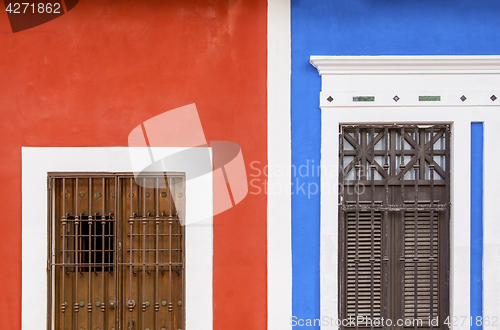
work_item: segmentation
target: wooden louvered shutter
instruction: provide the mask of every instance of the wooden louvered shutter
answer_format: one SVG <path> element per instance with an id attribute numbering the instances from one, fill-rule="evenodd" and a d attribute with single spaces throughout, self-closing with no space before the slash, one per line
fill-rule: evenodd
<path id="1" fill-rule="evenodd" d="M 365 318 L 381 318 L 381 216 L 380 212 L 375 212 L 373 219 L 373 229 L 372 224 L 371 212 L 360 212 L 356 222 L 356 213 L 352 212 L 347 214 L 347 307 L 347 317 L 357 318 L 361 316 Z"/>
<path id="2" fill-rule="evenodd" d="M 404 305 L 404 318 L 410 320 L 421 319 L 424 327 L 429 325 L 429 318 L 433 319 L 438 315 L 439 305 L 438 295 L 439 289 L 439 254 L 438 248 L 439 244 L 438 223 L 438 218 L 436 214 L 432 214 L 432 227 L 431 224 L 431 216 L 430 212 L 420 212 L 417 216 L 417 222 L 415 222 L 415 214 L 412 212 L 406 212 L 404 222 L 405 241 L 404 260 L 404 294 L 405 298 Z"/>

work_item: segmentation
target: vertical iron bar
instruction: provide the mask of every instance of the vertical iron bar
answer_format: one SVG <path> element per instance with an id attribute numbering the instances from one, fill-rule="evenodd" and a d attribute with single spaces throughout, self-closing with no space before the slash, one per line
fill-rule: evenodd
<path id="1" fill-rule="evenodd" d="M 388 286 L 388 260 L 389 262 L 388 253 L 388 239 L 387 241 L 389 231 L 388 226 L 388 212 L 386 209 L 384 212 L 384 229 L 383 236 L 381 232 L 381 239 L 383 239 L 384 259 L 384 274 L 383 293 L 384 311 L 383 317 L 387 320 Z M 388 202 L 389 191 L 388 184 L 388 180 L 390 176 L 390 172 L 388 155 L 389 141 L 389 131 L 388 127 L 384 127 L 385 143 L 385 159 L 384 168 L 386 173 L 386 177 L 384 183 L 385 187 L 384 192 L 385 207 L 388 207 L 389 201 Z M 384 324 L 384 329 L 387 329 L 387 321 Z"/>
<path id="2" fill-rule="evenodd" d="M 162 235 L 161 244 L 161 268 L 162 277 L 164 274 L 164 255 L 165 251 L 164 248 L 165 243 L 165 239 L 163 235 L 165 234 L 165 211 L 162 212 L 161 231 Z M 168 179 L 166 174 L 166 172 L 162 178 L 162 179 L 166 184 L 168 187 Z"/>
<path id="3" fill-rule="evenodd" d="M 416 207 L 414 214 L 414 320 L 418 320 L 417 319 L 418 315 L 418 262 L 419 261 L 418 254 L 418 211 Z M 416 143 L 415 156 L 416 160 L 414 164 L 415 178 L 415 190 L 414 194 L 415 202 L 415 206 L 418 207 L 419 202 L 418 199 L 419 172 L 420 168 L 419 150 L 420 148 L 420 135 L 419 131 L 418 126 L 415 126 L 415 137 Z M 417 323 L 414 321 L 414 329 L 417 330 Z"/>
<path id="4" fill-rule="evenodd" d="M 431 207 L 430 216 L 430 255 L 429 259 L 430 263 L 430 299 L 429 303 L 430 309 L 430 329 L 433 330 L 433 325 L 432 321 L 433 317 L 433 307 L 434 285 L 433 280 L 434 272 L 433 274 L 434 260 L 434 232 L 433 228 L 434 222 L 434 211 L 431 209 L 434 205 L 434 145 L 433 141 L 434 135 L 434 126 L 431 126 L 430 131 L 430 153 L 431 163 L 429 164 L 430 176 L 430 203 Z"/>
<path id="5" fill-rule="evenodd" d="M 107 288 L 105 284 L 105 275 L 106 277 L 105 268 L 106 259 L 105 257 L 106 253 L 105 249 L 106 237 L 105 231 L 106 227 L 106 204 L 105 204 L 107 196 L 105 182 L 106 180 L 103 176 L 102 181 L 102 212 L 101 216 L 102 236 L 102 260 L 101 277 L 102 299 L 101 303 L 102 321 L 102 329 L 106 329 L 106 316 L 105 312 L 106 300 L 106 294 Z M 108 241 L 110 238 L 111 232 L 108 235 Z M 110 263 L 110 259 L 108 259 L 108 264 Z M 112 268 L 108 265 L 108 269 Z"/>
<path id="6" fill-rule="evenodd" d="M 401 244 L 401 252 L 400 261 L 401 273 L 400 277 L 401 289 L 401 316 L 403 320 L 405 317 L 405 254 L 405 213 L 403 208 L 400 215 L 400 224 L 401 230 L 400 234 Z M 405 151 L 404 147 L 405 139 L 404 137 L 405 133 L 405 129 L 403 126 L 401 129 L 401 158 L 400 171 L 401 193 L 401 203 L 404 208 L 405 202 L 405 188 L 404 175 L 406 165 L 405 164 Z"/>
<path id="7" fill-rule="evenodd" d="M 66 236 L 67 226 L 66 228 L 67 223 L 65 193 L 66 186 L 65 179 L 63 176 L 62 183 L 62 217 L 61 221 L 62 227 L 62 271 L 61 278 L 62 276 L 61 282 L 62 286 L 61 291 L 61 313 L 62 311 L 61 317 L 62 327 L 65 328 L 65 311 L 66 307 L 65 296 L 65 287 L 66 265 Z"/>
<path id="8" fill-rule="evenodd" d="M 142 239 L 143 237 L 142 244 L 142 284 L 142 313 L 141 317 L 142 325 L 142 329 L 145 329 L 145 322 L 146 302 L 145 304 L 146 299 L 146 295 L 145 291 L 146 289 L 145 285 L 146 279 L 145 280 L 146 266 L 146 248 L 147 250 L 146 241 L 146 226 L 147 222 L 146 213 L 146 176 L 143 179 L 143 185 L 142 189 L 143 201 L 142 210 L 143 208 L 143 214 L 142 219 L 143 217 L 142 225 L 143 223 L 142 234 Z"/>
<path id="9" fill-rule="evenodd" d="M 77 330 L 78 328 L 78 314 L 79 310 L 78 293 L 78 282 L 79 260 L 79 228 L 78 201 L 78 176 L 75 180 L 75 192 L 74 196 L 75 200 L 75 211 L 74 209 L 75 215 L 75 297 L 74 310 L 75 314 L 74 321 L 74 329 Z"/>
<path id="10" fill-rule="evenodd" d="M 345 258 L 345 244 L 342 242 L 345 242 L 345 213 L 344 209 L 345 201 L 344 191 L 345 187 L 344 182 L 344 142 L 345 128 L 344 126 L 341 127 L 340 142 L 340 170 L 339 177 L 340 199 L 339 203 L 340 211 L 340 226 L 339 230 L 340 234 L 340 248 L 339 255 L 341 268 L 339 273 L 340 277 L 339 283 L 340 283 L 340 319 L 345 319 L 344 310 L 344 303 L 346 295 L 344 291 L 347 291 L 347 281 L 346 283 L 347 275 L 347 266 Z M 345 327 L 341 326 L 342 330 Z"/>
<path id="11" fill-rule="evenodd" d="M 371 257 L 370 261 L 371 265 L 371 291 L 370 314 L 372 322 L 370 322 L 371 326 L 371 329 L 373 329 L 374 309 L 374 266 L 375 258 L 374 243 L 375 245 L 374 236 L 375 225 L 374 220 L 375 212 L 372 208 L 371 213 Z M 373 208 L 375 206 L 375 186 L 374 182 L 375 170 L 375 154 L 374 150 L 375 146 L 374 135 L 374 129 L 372 126 L 371 131 L 371 136 L 372 146 L 371 150 L 372 162 L 370 166 L 371 180 L 371 204 Z"/>
<path id="12" fill-rule="evenodd" d="M 93 219 L 92 217 L 93 234 L 92 238 L 93 246 L 92 250 L 93 252 L 93 266 L 92 268 L 94 271 L 95 276 L 97 276 L 97 271 L 98 273 L 97 266 L 97 252 L 97 229 L 98 213 L 100 212 L 96 212 L 95 211 Z M 89 217 L 92 213 L 92 209 L 93 208 L 89 207 Z M 89 198 L 93 198 L 92 194 L 90 192 L 89 194 Z"/>
<path id="13" fill-rule="evenodd" d="M 122 193 L 118 194 L 117 192 L 120 191 L 121 183 L 117 176 L 115 177 L 114 188 L 114 205 L 114 212 L 110 209 L 108 212 L 108 218 L 106 224 L 108 234 L 108 242 L 107 240 L 108 249 L 107 253 L 108 257 L 108 262 L 110 265 L 108 269 L 110 276 L 113 276 L 114 266 L 113 264 L 118 264 L 118 260 L 116 255 L 118 250 L 117 245 L 117 238 L 121 237 L 119 231 L 121 231 L 121 225 L 119 226 L 115 225 L 115 220 L 111 217 L 114 215 L 116 219 L 120 219 L 119 215 L 118 204 L 118 198 L 122 199 Z M 110 201 L 108 209 L 112 204 Z M 111 190 L 111 183 L 110 185 L 110 192 Z M 117 274 L 119 273 L 117 268 Z M 118 307 L 116 305 L 115 309 Z"/>
<path id="14" fill-rule="evenodd" d="M 149 266 L 149 258 L 150 250 L 149 252 L 150 241 L 149 243 L 150 237 L 149 239 L 150 230 L 149 219 L 146 225 L 146 242 L 145 246 L 146 250 L 145 256 L 146 270 L 146 271 L 149 277 L 150 274 Z M 144 192 L 146 188 L 146 178 L 144 178 Z M 144 197 L 144 208 L 146 205 L 146 197 Z M 145 212 L 147 217 L 151 216 L 150 215 L 149 211 L 148 213 Z"/>
<path id="15" fill-rule="evenodd" d="M 176 208 L 174 218 L 175 216 L 175 223 L 174 221 L 175 227 L 174 226 L 175 244 L 175 248 L 177 249 L 175 252 L 175 258 L 173 258 L 177 264 L 180 260 L 179 255 L 180 248 L 179 243 L 180 238 L 179 233 L 180 235 L 180 231 L 179 226 L 180 228 L 179 213 L 177 209 Z M 174 181 L 172 189 L 172 194 L 173 196 L 177 196 L 175 177 L 171 180 Z M 173 313 L 174 317 L 174 329 L 179 327 L 177 323 L 181 321 L 176 321 L 175 316 Z M 175 203 L 173 201 L 173 207 L 175 207 Z M 175 267 L 179 267 L 178 265 Z M 181 307 L 181 311 L 182 313 L 182 309 Z M 178 272 L 177 275 L 179 275 Z"/>
<path id="16" fill-rule="evenodd" d="M 355 319 L 358 320 L 358 305 L 359 287 L 358 283 L 359 277 L 359 198 L 360 200 L 359 192 L 360 170 L 361 166 L 359 162 L 359 128 L 357 127 L 355 131 L 356 137 L 356 158 L 357 162 L 355 166 L 356 176 L 356 187 L 355 191 L 356 197 L 356 204 L 355 227 L 355 288 Z M 355 323 L 355 329 L 358 330 L 358 322 Z"/>
<path id="17" fill-rule="evenodd" d="M 133 295 L 132 281 L 133 271 L 133 229 L 134 217 L 132 201 L 133 193 L 133 178 L 130 178 L 130 191 L 129 195 L 130 199 L 130 215 L 129 219 L 130 231 L 130 239 L 129 270 L 129 298 L 128 302 L 129 314 L 130 318 L 129 319 L 129 324 L 132 322 L 133 310 L 134 307 L 132 303 Z"/>
<path id="18" fill-rule="evenodd" d="M 159 210 L 159 200 L 160 196 L 159 187 L 159 178 L 155 178 L 155 201 L 156 205 L 155 218 L 155 241 L 156 239 L 155 246 L 155 329 L 159 329 L 158 311 L 159 313 L 159 269 L 158 265 L 159 259 L 159 225 L 160 221 Z"/>
<path id="19" fill-rule="evenodd" d="M 91 329 L 92 327 L 92 313 L 91 315 L 92 309 L 92 278 L 91 274 L 92 270 L 91 264 L 92 265 L 92 224 L 93 219 L 92 214 L 92 180 L 90 177 L 88 180 L 88 197 L 89 201 L 88 220 L 89 231 L 88 244 L 88 263 L 89 261 L 88 268 L 88 305 L 87 303 L 88 328 Z M 95 258 L 94 261 L 95 263 Z"/>
<path id="20" fill-rule="evenodd" d="M 173 296 L 172 263 L 172 208 L 172 204 L 173 200 L 172 195 L 172 185 L 171 178 L 168 178 L 169 196 L 169 297 L 168 310 L 170 315 L 169 319 L 170 329 L 172 329 L 172 321 L 173 315 L 172 317 L 173 303 Z"/>
<path id="21" fill-rule="evenodd" d="M 109 254 L 113 261 L 113 264 L 110 268 L 110 276 L 114 278 L 113 285 L 115 290 L 113 295 L 114 305 L 114 310 L 113 325 L 116 330 L 118 327 L 118 319 L 122 314 L 121 310 L 123 306 L 117 302 L 123 295 L 118 293 L 122 291 L 121 288 L 125 286 L 120 283 L 121 287 L 119 288 L 118 277 L 122 275 L 122 267 L 118 264 L 122 262 L 121 244 L 122 232 L 121 220 L 119 225 L 115 219 L 122 219 L 121 209 L 117 206 L 122 204 L 121 183 L 122 182 L 116 175 L 114 178 L 114 213 L 110 209 L 109 215 L 108 232 L 113 238 L 113 251 Z M 115 271 L 116 276 L 112 276 L 114 271 Z M 114 219 L 112 219 L 112 215 L 116 215 Z M 109 245 L 111 250 L 111 239 Z M 120 204 L 119 203 L 119 197 L 120 199 Z"/>

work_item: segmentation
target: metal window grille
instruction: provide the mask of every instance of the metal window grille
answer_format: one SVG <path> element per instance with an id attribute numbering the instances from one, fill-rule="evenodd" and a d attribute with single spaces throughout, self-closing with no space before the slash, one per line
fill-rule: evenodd
<path id="1" fill-rule="evenodd" d="M 130 174 L 59 174 L 49 174 L 49 221 L 48 282 L 49 290 L 48 307 L 50 312 L 48 316 L 48 329 L 63 330 L 95 330 L 142 329 L 159 330 L 184 329 L 184 236 L 184 228 L 181 224 L 178 214 L 184 214 L 184 176 L 179 174 L 159 175 L 147 175 L 136 179 Z"/>
<path id="2" fill-rule="evenodd" d="M 396 320 L 402 320 L 403 327 L 424 329 L 445 328 L 443 322 L 449 314 L 449 237 L 450 125 L 341 125 L 339 159 L 340 164 L 339 181 L 339 314 L 342 319 L 353 318 L 364 322 L 354 322 L 353 328 L 380 328 L 397 327 Z M 379 322 L 383 318 L 392 320 L 393 324 Z"/>

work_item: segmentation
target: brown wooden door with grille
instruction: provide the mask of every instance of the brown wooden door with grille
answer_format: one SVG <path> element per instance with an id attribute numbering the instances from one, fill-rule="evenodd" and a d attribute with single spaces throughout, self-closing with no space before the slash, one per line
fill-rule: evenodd
<path id="1" fill-rule="evenodd" d="M 449 150 L 450 130 L 449 125 L 433 125 L 349 126 L 341 126 L 340 143 L 339 243 L 339 313 L 342 319 L 353 318 L 362 322 L 349 323 L 355 328 L 416 328 L 420 329 L 445 328 L 443 322 L 449 314 L 449 188 L 450 154 Z"/>
<path id="2" fill-rule="evenodd" d="M 184 177 L 180 175 L 151 175 L 138 178 L 128 175 L 66 175 L 54 174 L 49 176 L 49 185 L 51 197 L 49 223 L 51 237 L 49 247 L 49 309 L 48 322 L 51 329 L 64 330 L 95 330 L 142 329 L 159 330 L 184 329 L 184 229 L 178 215 L 184 213 Z"/>

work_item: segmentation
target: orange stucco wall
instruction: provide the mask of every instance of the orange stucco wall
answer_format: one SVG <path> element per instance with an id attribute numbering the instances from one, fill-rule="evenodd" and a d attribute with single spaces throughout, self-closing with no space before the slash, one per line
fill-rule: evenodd
<path id="1" fill-rule="evenodd" d="M 207 139 L 233 141 L 241 145 L 248 172 L 250 161 L 260 161 L 263 167 L 267 162 L 266 149 L 266 76 L 267 2 L 258 0 L 118 1 L 82 0 L 73 10 L 55 20 L 28 30 L 12 33 L 6 13 L 0 13 L 0 172 L 2 178 L 0 224 L 0 258 L 2 265 L 0 272 L 0 316 L 2 329 L 21 329 L 21 146 L 49 147 L 127 146 L 128 133 L 140 123 L 165 111 L 196 102 Z M 214 218 L 214 329 L 266 329 L 266 195 L 249 195 L 240 204 Z M 32 304 L 33 309 L 46 303 L 39 301 Z M 46 221 L 46 215 L 40 214 L 40 221 Z"/>

